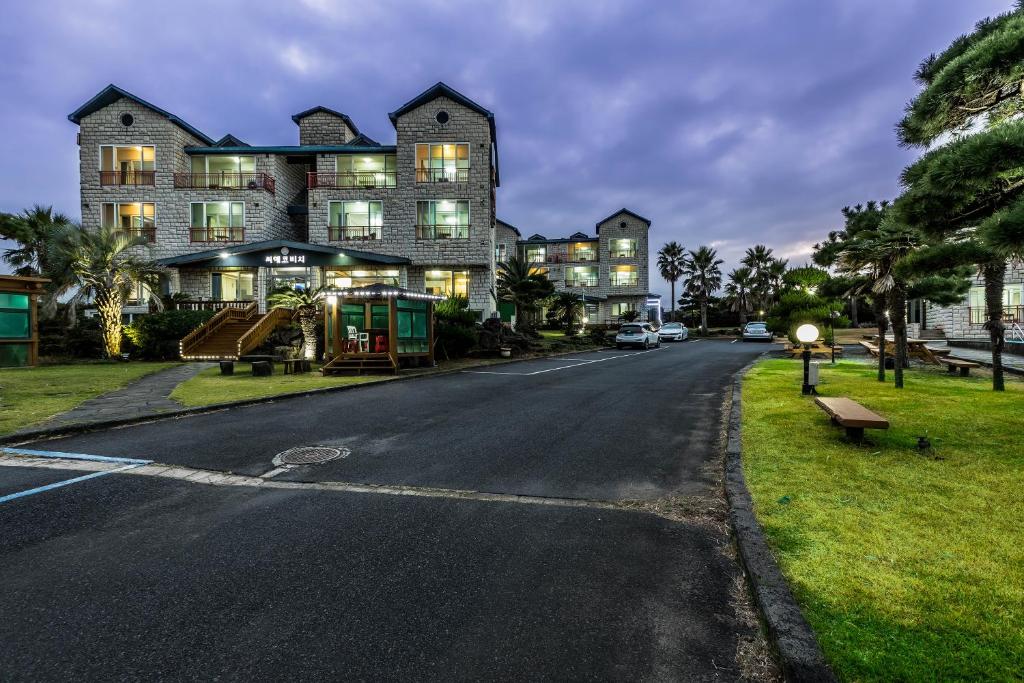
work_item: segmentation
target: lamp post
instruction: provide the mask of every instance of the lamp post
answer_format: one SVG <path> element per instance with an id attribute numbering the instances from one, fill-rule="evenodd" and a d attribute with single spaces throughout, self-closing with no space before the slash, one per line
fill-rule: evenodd
<path id="1" fill-rule="evenodd" d="M 836 344 L 835 331 L 835 321 L 840 315 L 839 311 L 831 310 L 829 316 L 829 320 L 832 338 L 831 357 L 831 364 L 835 365 L 835 348 Z"/>
<path id="2" fill-rule="evenodd" d="M 805 324 L 797 327 L 796 334 L 798 341 L 802 343 L 804 348 L 802 355 L 803 363 L 803 376 L 802 395 L 809 395 L 814 393 L 814 389 L 811 385 L 809 376 L 811 353 L 810 349 L 812 343 L 818 339 L 819 333 L 818 329 L 812 324 Z"/>

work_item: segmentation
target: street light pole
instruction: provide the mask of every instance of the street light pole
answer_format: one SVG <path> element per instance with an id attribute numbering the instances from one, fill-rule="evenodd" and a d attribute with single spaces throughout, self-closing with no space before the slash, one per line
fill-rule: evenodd
<path id="1" fill-rule="evenodd" d="M 802 395 L 810 395 L 815 393 L 813 387 L 810 383 L 810 374 L 811 344 L 817 340 L 819 332 L 815 326 L 810 324 L 805 324 L 798 327 L 796 334 L 798 341 L 803 344 L 804 349 L 802 354 L 803 366 L 803 376 Z"/>

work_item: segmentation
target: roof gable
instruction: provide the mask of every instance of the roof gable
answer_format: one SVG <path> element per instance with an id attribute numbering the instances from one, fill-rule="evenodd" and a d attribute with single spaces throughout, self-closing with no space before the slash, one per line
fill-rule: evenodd
<path id="1" fill-rule="evenodd" d="M 215 142 L 213 146 L 218 147 L 249 147 L 250 145 L 230 134 L 225 134 L 222 138 Z"/>
<path id="2" fill-rule="evenodd" d="M 352 146 L 367 147 L 381 147 L 380 143 L 361 133 L 345 144 Z"/>
<path id="3" fill-rule="evenodd" d="M 547 241 L 547 238 L 544 236 L 539 234 L 535 234 L 526 239 L 528 240 L 526 241 Z"/>
<path id="4" fill-rule="evenodd" d="M 305 110 L 292 116 L 292 120 L 297 124 L 303 119 L 317 113 L 327 113 L 343 120 L 348 127 L 355 135 L 359 135 L 360 132 L 352 119 L 348 115 L 323 106 L 315 106 L 315 107 Z"/>
<path id="5" fill-rule="evenodd" d="M 648 219 L 626 208 L 622 208 L 599 221 L 596 225 L 597 232 L 599 233 L 601 225 L 616 217 L 625 214 L 643 222 L 650 228 L 652 222 Z"/>
<path id="6" fill-rule="evenodd" d="M 397 129 L 397 121 L 399 117 L 420 106 L 440 97 L 446 97 L 482 115 L 487 119 L 494 148 L 494 165 L 495 185 L 500 187 L 500 177 L 498 159 L 498 145 L 496 133 L 495 118 L 493 113 L 459 92 L 440 81 L 388 114 L 389 118 Z"/>
<path id="7" fill-rule="evenodd" d="M 522 237 L 520 231 L 514 226 L 500 219 L 496 219 L 496 224 L 512 230 L 518 237 Z"/>
<path id="8" fill-rule="evenodd" d="M 586 240 L 593 239 L 588 235 L 581 232 L 577 232 L 570 235 L 570 239 L 575 239 Z"/>
<path id="9" fill-rule="evenodd" d="M 128 99 L 166 118 L 194 136 L 209 145 L 214 145 L 214 140 L 175 115 L 160 108 L 114 85 L 110 84 L 99 93 L 69 115 L 68 119 L 73 123 L 80 125 L 83 118 L 112 104 L 123 98 Z"/>

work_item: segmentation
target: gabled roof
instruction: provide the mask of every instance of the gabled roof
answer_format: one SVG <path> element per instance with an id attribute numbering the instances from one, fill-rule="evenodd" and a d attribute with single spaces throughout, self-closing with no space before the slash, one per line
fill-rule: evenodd
<path id="1" fill-rule="evenodd" d="M 381 147 L 380 143 L 370 138 L 364 134 L 360 133 L 355 137 L 347 142 L 346 144 L 350 146 L 369 147 Z"/>
<path id="2" fill-rule="evenodd" d="M 406 258 L 379 254 L 344 248 L 338 248 L 302 242 L 287 240 L 270 240 L 265 241 L 228 246 L 185 255 L 157 260 L 160 265 L 171 266 L 193 264 L 217 258 L 221 258 L 286 247 L 290 250 L 321 253 L 331 255 L 346 255 L 359 260 L 372 263 L 387 264 L 409 264 L 410 260 Z"/>
<path id="3" fill-rule="evenodd" d="M 230 134 L 226 134 L 221 139 L 217 140 L 214 144 L 215 147 L 251 147 L 247 143 Z"/>
<path id="4" fill-rule="evenodd" d="M 83 118 L 112 104 L 122 98 L 128 99 L 157 113 L 209 145 L 214 145 L 214 140 L 175 115 L 160 108 L 114 85 L 110 84 L 99 93 L 69 115 L 67 119 L 76 124 L 80 124 Z"/>
<path id="5" fill-rule="evenodd" d="M 520 231 L 514 226 L 500 219 L 496 219 L 496 223 L 505 227 L 511 230 L 519 237 L 521 237 Z"/>
<path id="6" fill-rule="evenodd" d="M 297 124 L 303 119 L 313 114 L 322 112 L 327 113 L 342 119 L 349 128 L 354 134 L 359 135 L 359 131 L 353 120 L 346 114 L 333 110 L 323 106 L 317 106 L 296 114 L 291 117 L 293 121 Z"/>
<path id="7" fill-rule="evenodd" d="M 650 228 L 652 222 L 648 219 L 632 211 L 625 208 L 622 208 L 599 221 L 596 225 L 598 234 L 599 233 L 601 224 L 602 224 L 620 215 L 624 214 L 630 216 L 643 222 Z"/>
<path id="8" fill-rule="evenodd" d="M 538 234 L 534 234 L 529 237 L 526 241 L 547 241 L 547 238 L 545 236 Z"/>
<path id="9" fill-rule="evenodd" d="M 407 102 L 394 111 L 388 114 L 389 118 L 396 127 L 398 118 L 412 110 L 439 97 L 446 97 L 482 115 L 487 118 L 491 136 L 494 146 L 495 185 L 500 187 L 500 176 L 498 166 L 498 146 L 494 114 L 488 110 L 444 83 L 440 81 Z"/>
<path id="10" fill-rule="evenodd" d="M 577 232 L 570 235 L 569 239 L 575 239 L 588 240 L 592 238 L 586 234 L 581 232 Z"/>

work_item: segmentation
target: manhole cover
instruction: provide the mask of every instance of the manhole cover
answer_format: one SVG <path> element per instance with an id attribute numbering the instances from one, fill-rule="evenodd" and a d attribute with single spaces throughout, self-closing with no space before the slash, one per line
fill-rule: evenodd
<path id="1" fill-rule="evenodd" d="M 348 448 L 337 448 L 321 446 L 310 446 L 308 447 L 295 447 L 279 453 L 274 457 L 273 462 L 276 466 L 291 465 L 307 465 L 324 463 L 335 459 L 347 457 L 350 452 Z"/>

